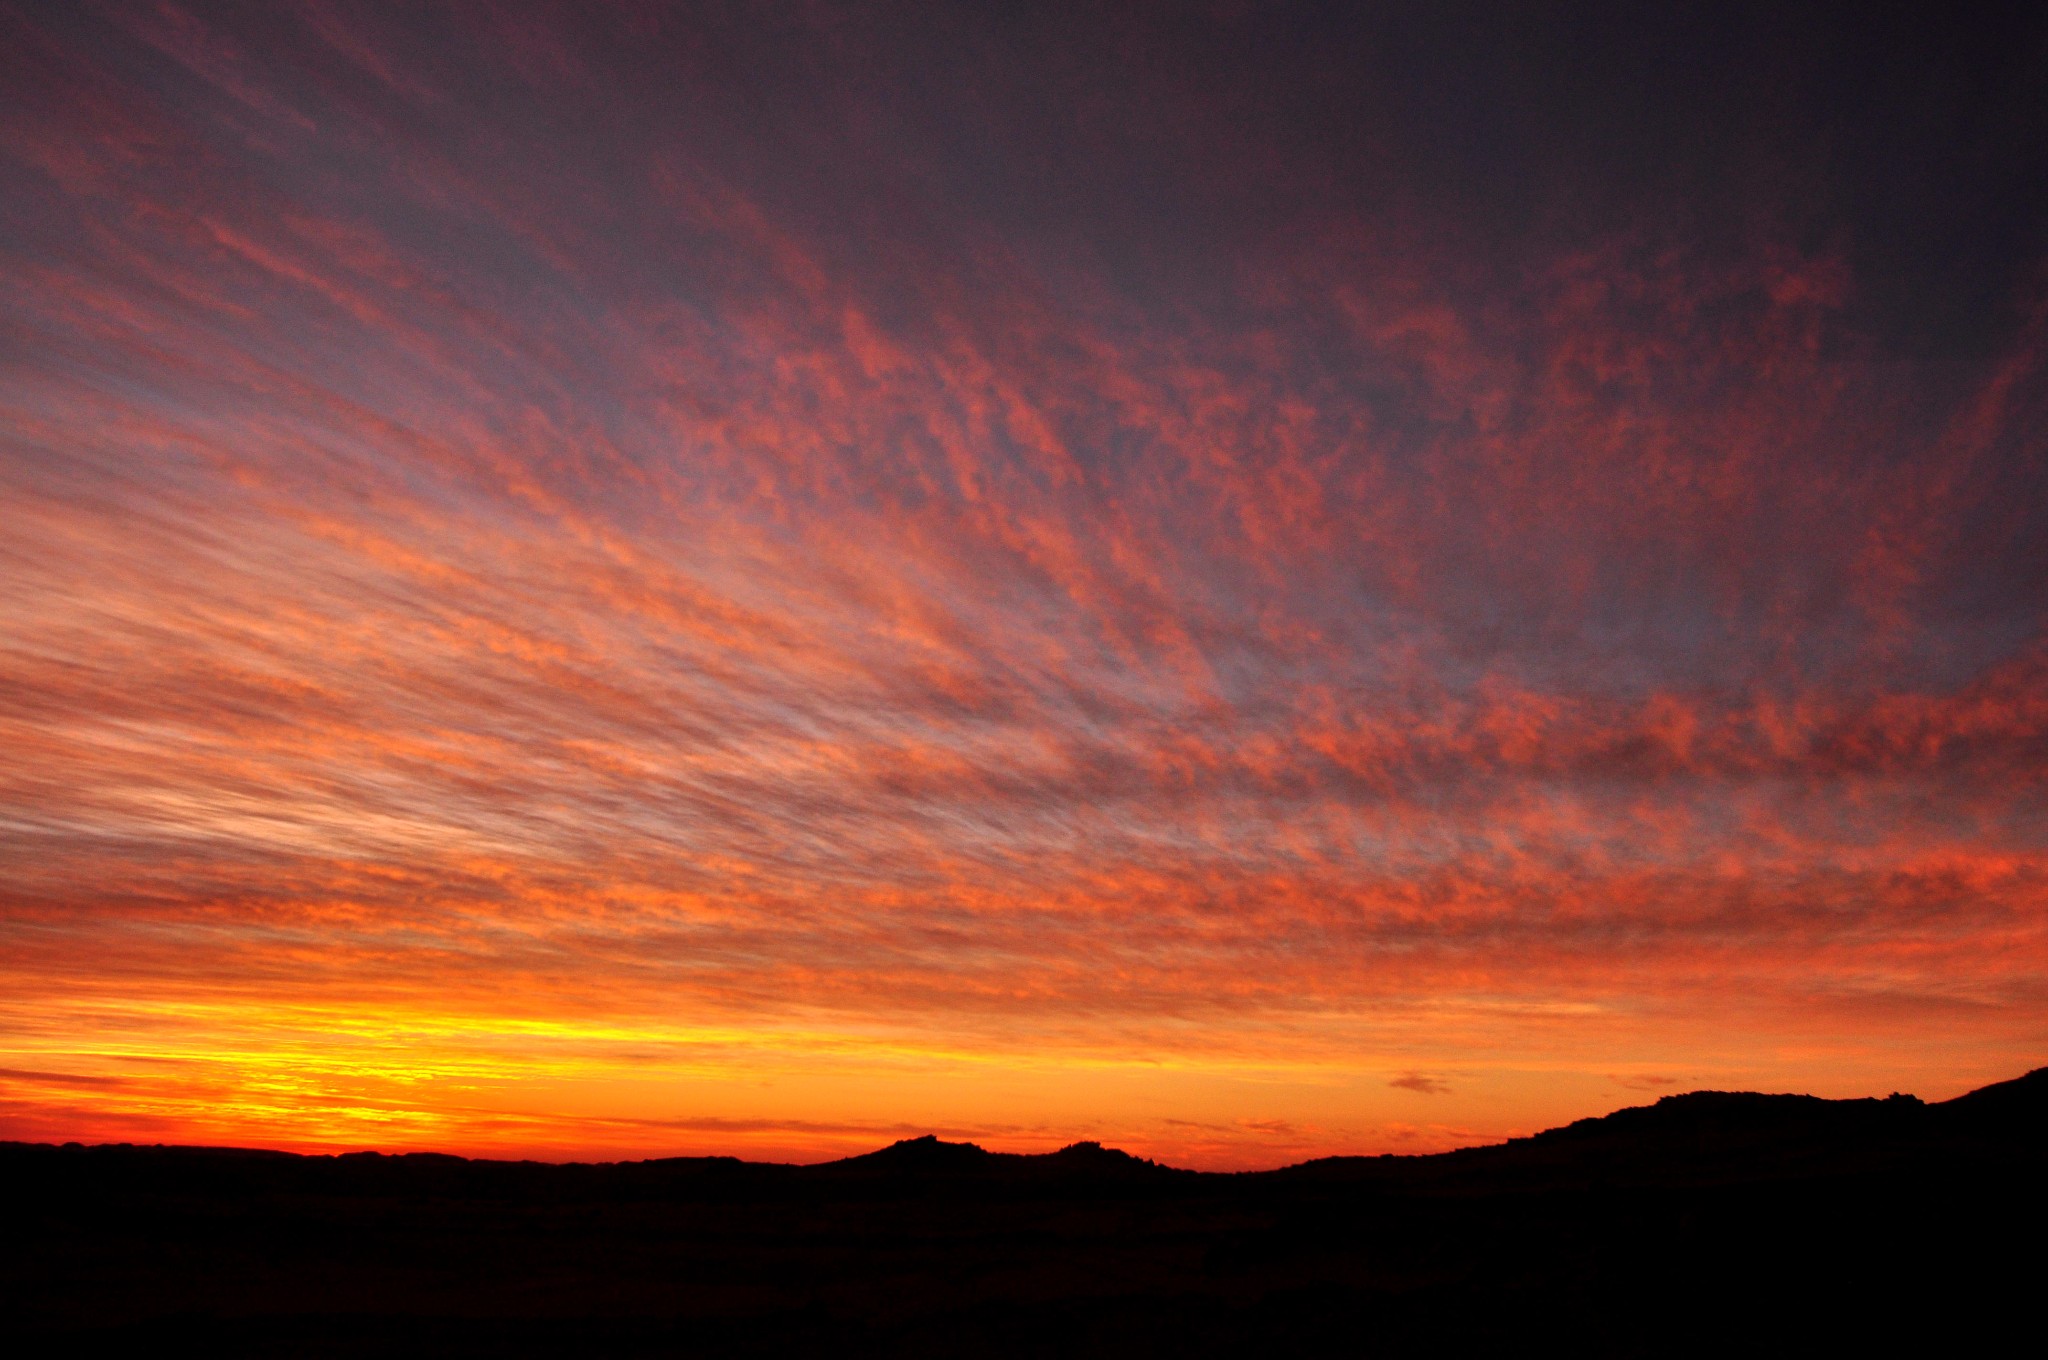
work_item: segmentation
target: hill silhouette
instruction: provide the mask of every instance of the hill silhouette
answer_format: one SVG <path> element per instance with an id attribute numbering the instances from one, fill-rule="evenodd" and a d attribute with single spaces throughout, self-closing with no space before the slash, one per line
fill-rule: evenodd
<path id="1" fill-rule="evenodd" d="M 1595 1355 L 1974 1345 L 2025 1321 L 2044 1264 L 2037 1227 L 2048 1204 L 2048 1068 L 1941 1103 L 1696 1091 L 1496 1145 L 1429 1156 L 1328 1157 L 1267 1173 L 1178 1171 L 1091 1142 L 1032 1156 L 924 1137 L 815 1167 L 708 1157 L 561 1165 L 370 1153 L 319 1156 L 187 1147 L 0 1145 L 0 1181 L 13 1227 L 0 1247 L 0 1309 L 13 1333 L 49 1348 L 94 1344 L 273 1352 L 862 1354 L 1439 1353 L 1557 1344 Z"/>
<path id="2" fill-rule="evenodd" d="M 971 1179 L 983 1183 L 1011 1183 L 1040 1189 L 1055 1181 L 1068 1184 L 1197 1174 L 1170 1168 L 1094 1142 L 1080 1142 L 1047 1154 L 1016 1154 L 991 1152 L 975 1144 L 945 1142 L 930 1134 L 900 1141 L 877 1151 L 801 1170 L 806 1174 L 839 1178 L 856 1177 Z"/>

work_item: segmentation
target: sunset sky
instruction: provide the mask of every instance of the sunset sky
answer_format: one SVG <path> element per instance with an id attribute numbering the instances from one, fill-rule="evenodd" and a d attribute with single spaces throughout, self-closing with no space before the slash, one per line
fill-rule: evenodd
<path id="1" fill-rule="evenodd" d="M 560 1159 L 716 1153 L 815 1161 L 927 1132 L 1028 1152 L 1091 1138 L 1187 1166 L 1236 1167 L 1484 1142 L 1702 1086 L 1944 1097 L 2048 1063 L 2048 29 L 2034 6 L 1959 23 L 1927 8 L 1472 6 L 363 5 L 261 1 L 0 7 L 0 1138 L 434 1150 Z"/>

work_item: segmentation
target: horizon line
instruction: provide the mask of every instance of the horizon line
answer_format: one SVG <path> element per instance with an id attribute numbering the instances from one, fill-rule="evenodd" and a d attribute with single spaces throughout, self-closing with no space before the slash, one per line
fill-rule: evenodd
<path id="1" fill-rule="evenodd" d="M 1625 1113 L 1706 1096 L 1745 1097 L 1814 1101 L 1831 1106 L 1904 1100 L 1927 1110 L 1953 1105 L 1991 1091 L 2048 1075 L 2048 1063 L 2010 1078 L 1976 1087 L 1943 1100 L 1929 1101 L 1913 1093 L 1894 1091 L 1881 1096 L 1826 1097 L 1804 1092 L 1775 1092 L 1705 1088 L 1664 1094 L 1645 1104 L 1629 1105 L 1495 1141 L 1424 1152 L 1334 1153 L 1268 1167 L 1219 1170 L 1175 1166 L 1091 1139 L 1079 1139 L 1047 1152 L 1011 1152 L 988 1148 L 972 1140 L 948 1141 L 931 1132 L 907 1136 L 867 1151 L 814 1162 L 757 1161 L 729 1153 L 676 1154 L 612 1160 L 477 1156 L 431 1149 L 389 1151 L 374 1147 L 305 1152 L 286 1148 L 228 1144 L 54 1141 L 0 1139 L 0 1147 L 90 1151 L 120 1149 L 204 1153 L 233 1153 L 297 1159 L 392 1158 L 431 1158 L 493 1165 L 565 1167 L 627 1167 L 679 1162 L 729 1162 L 744 1166 L 798 1170 L 824 1168 L 875 1157 L 903 1147 L 929 1143 L 937 1147 L 968 1149 L 987 1157 L 1038 1160 L 1090 1148 L 1150 1167 L 1183 1175 L 1232 1176 L 1269 1174 L 1328 1162 L 1398 1160 L 1416 1161 L 1505 1147 Z"/>

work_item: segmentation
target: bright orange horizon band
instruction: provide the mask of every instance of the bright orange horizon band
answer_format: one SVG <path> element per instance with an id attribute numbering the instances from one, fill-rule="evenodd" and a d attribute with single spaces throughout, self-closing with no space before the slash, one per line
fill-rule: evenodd
<path id="1" fill-rule="evenodd" d="M 2048 482 L 2043 311 L 2003 297 L 1992 338 L 1926 358 L 1895 340 L 1859 235 L 1814 230 L 1760 167 L 1754 202 L 1655 194 L 1498 227 L 1510 177 L 1429 169 L 1464 153 L 1362 103 L 1337 151 L 1229 83 L 1006 31 L 999 41 L 615 7 L 355 11 L 312 2 L 245 11 L 117 4 L 0 17 L 0 1029 L 0 1137 L 595 1159 L 708 1153 L 821 1161 L 926 1133 L 1024 1152 L 1090 1139 L 1184 1167 L 1234 1168 L 1491 1141 L 1694 1088 L 1945 1097 L 2040 1066 L 2048 1052 Z"/>

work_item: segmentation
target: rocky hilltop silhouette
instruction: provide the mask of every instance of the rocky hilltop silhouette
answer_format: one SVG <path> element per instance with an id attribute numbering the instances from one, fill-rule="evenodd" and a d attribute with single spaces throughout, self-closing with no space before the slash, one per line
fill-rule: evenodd
<path id="1" fill-rule="evenodd" d="M 1970 1347 L 2030 1319 L 2044 1262 L 2039 1227 L 2048 1204 L 2048 1068 L 1941 1103 L 1696 1091 L 1496 1145 L 1428 1156 L 1332 1157 L 1265 1173 L 1179 1171 L 1089 1142 L 1044 1155 L 1005 1154 L 925 1136 L 825 1165 L 798 1167 L 710 1157 L 563 1165 L 472 1160 L 436 1154 L 311 1156 L 188 1147 L 0 1145 L 0 1181 L 9 1209 L 0 1304 L 12 1333 L 48 1346 L 194 1344 L 230 1351 L 351 1354 L 370 1349 L 447 1353 L 992 1354 L 1451 1353 L 1546 1344 L 1597 1354 L 1660 1354 L 1882 1346 Z"/>

